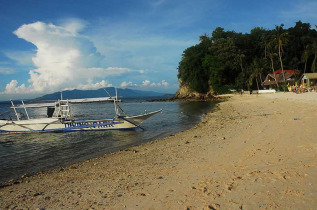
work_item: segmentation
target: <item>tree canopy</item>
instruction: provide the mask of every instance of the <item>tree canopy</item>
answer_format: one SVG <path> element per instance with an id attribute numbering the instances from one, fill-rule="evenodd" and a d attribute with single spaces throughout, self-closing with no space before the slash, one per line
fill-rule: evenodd
<path id="1" fill-rule="evenodd" d="M 298 70 L 300 73 L 317 72 L 317 25 L 312 26 L 308 23 L 303 23 L 299 21 L 294 25 L 296 26 L 285 29 L 283 24 L 275 26 L 275 29 L 269 30 L 259 27 L 255 27 L 248 33 L 243 34 L 232 31 L 225 31 L 224 28 L 218 27 L 209 36 L 205 34 L 200 37 L 200 43 L 184 50 L 178 69 L 178 78 L 191 89 L 201 93 L 205 93 L 212 89 L 216 93 L 226 92 L 229 88 L 244 89 L 257 88 L 263 79 L 263 76 L 277 69 L 287 69 Z"/>

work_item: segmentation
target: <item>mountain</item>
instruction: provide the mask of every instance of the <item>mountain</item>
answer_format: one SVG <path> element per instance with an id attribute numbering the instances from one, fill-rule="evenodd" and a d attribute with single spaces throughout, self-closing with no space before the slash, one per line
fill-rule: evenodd
<path id="1" fill-rule="evenodd" d="M 108 95 L 105 91 L 103 88 L 96 90 L 76 90 L 78 89 L 63 91 L 63 98 L 66 99 L 73 99 L 86 98 L 107 97 Z M 165 93 L 160 93 L 152 91 L 146 91 L 127 89 L 123 89 L 117 88 L 118 96 L 120 98 L 130 98 L 151 97 L 161 97 L 165 95 L 167 94 Z M 54 93 L 45 95 L 38 98 L 35 99 L 37 100 L 56 100 L 61 98 L 61 92 L 56 92 Z M 110 96 L 115 96 L 115 88 L 111 87 L 105 89 L 109 92 Z"/>

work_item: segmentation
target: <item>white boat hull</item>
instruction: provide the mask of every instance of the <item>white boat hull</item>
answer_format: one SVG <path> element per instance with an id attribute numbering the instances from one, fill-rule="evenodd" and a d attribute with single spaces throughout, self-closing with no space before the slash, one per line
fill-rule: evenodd
<path id="1" fill-rule="evenodd" d="M 155 114 L 156 114 L 162 111 L 161 110 L 141 115 L 130 117 L 120 117 L 113 119 L 91 120 L 82 120 L 62 121 L 57 118 L 44 118 L 24 120 L 14 121 L 4 120 L 0 120 L 0 134 L 24 133 L 45 132 L 63 132 L 86 131 L 114 130 L 134 129 L 140 126 L 144 120 Z"/>

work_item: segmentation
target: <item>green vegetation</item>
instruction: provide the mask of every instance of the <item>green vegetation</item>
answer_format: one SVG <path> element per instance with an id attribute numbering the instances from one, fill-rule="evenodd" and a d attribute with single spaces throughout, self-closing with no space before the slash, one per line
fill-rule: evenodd
<path id="1" fill-rule="evenodd" d="M 250 33 L 243 34 L 232 31 L 224 31 L 224 29 L 219 27 L 214 30 L 209 38 L 207 34 L 200 36 L 200 43 L 194 46 L 188 48 L 183 52 L 183 56 L 178 68 L 178 77 L 187 85 L 193 90 L 201 93 L 205 93 L 212 89 L 217 94 L 227 92 L 230 88 L 239 89 L 259 89 L 264 76 L 278 69 L 287 69 L 298 70 L 300 74 L 307 72 L 317 72 L 317 33 L 316 29 L 311 29 L 311 24 L 298 21 L 293 28 L 283 29 L 284 25 L 276 26 L 274 30 L 268 30 L 257 27 L 251 30 Z"/>

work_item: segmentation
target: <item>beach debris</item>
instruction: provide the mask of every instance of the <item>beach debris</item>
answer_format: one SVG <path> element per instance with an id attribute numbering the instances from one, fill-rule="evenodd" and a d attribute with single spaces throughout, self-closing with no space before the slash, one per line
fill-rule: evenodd
<path id="1" fill-rule="evenodd" d="M 26 173 L 21 176 L 22 180 L 23 178 L 27 178 L 28 176 Z"/>
<path id="2" fill-rule="evenodd" d="M 227 137 L 222 137 L 222 140 L 225 140 L 226 138 Z"/>
<path id="3" fill-rule="evenodd" d="M 16 205 L 12 204 L 9 205 L 4 208 L 9 209 L 16 209 L 18 207 Z"/>
<path id="4" fill-rule="evenodd" d="M 36 193 L 32 196 L 35 197 L 36 197 L 40 195 L 45 194 L 41 192 L 42 193 Z"/>
<path id="5" fill-rule="evenodd" d="M 241 121 L 237 121 L 237 124 L 241 124 L 243 122 Z"/>
<path id="6" fill-rule="evenodd" d="M 163 179 L 163 177 L 161 176 L 156 179 Z"/>
<path id="7" fill-rule="evenodd" d="M 294 118 L 294 120 L 299 120 L 299 118 Z"/>
<path id="8" fill-rule="evenodd" d="M 205 210 L 209 210 L 210 209 L 215 210 L 219 209 L 220 205 L 218 204 L 213 204 L 215 203 L 209 205 L 205 208 L 203 209 Z"/>
<path id="9" fill-rule="evenodd" d="M 227 189 L 230 191 L 233 189 L 233 184 L 235 183 L 231 183 L 228 187 Z"/>
<path id="10" fill-rule="evenodd" d="M 261 113 L 263 114 L 259 114 L 258 116 L 267 116 L 271 114 Z"/>

